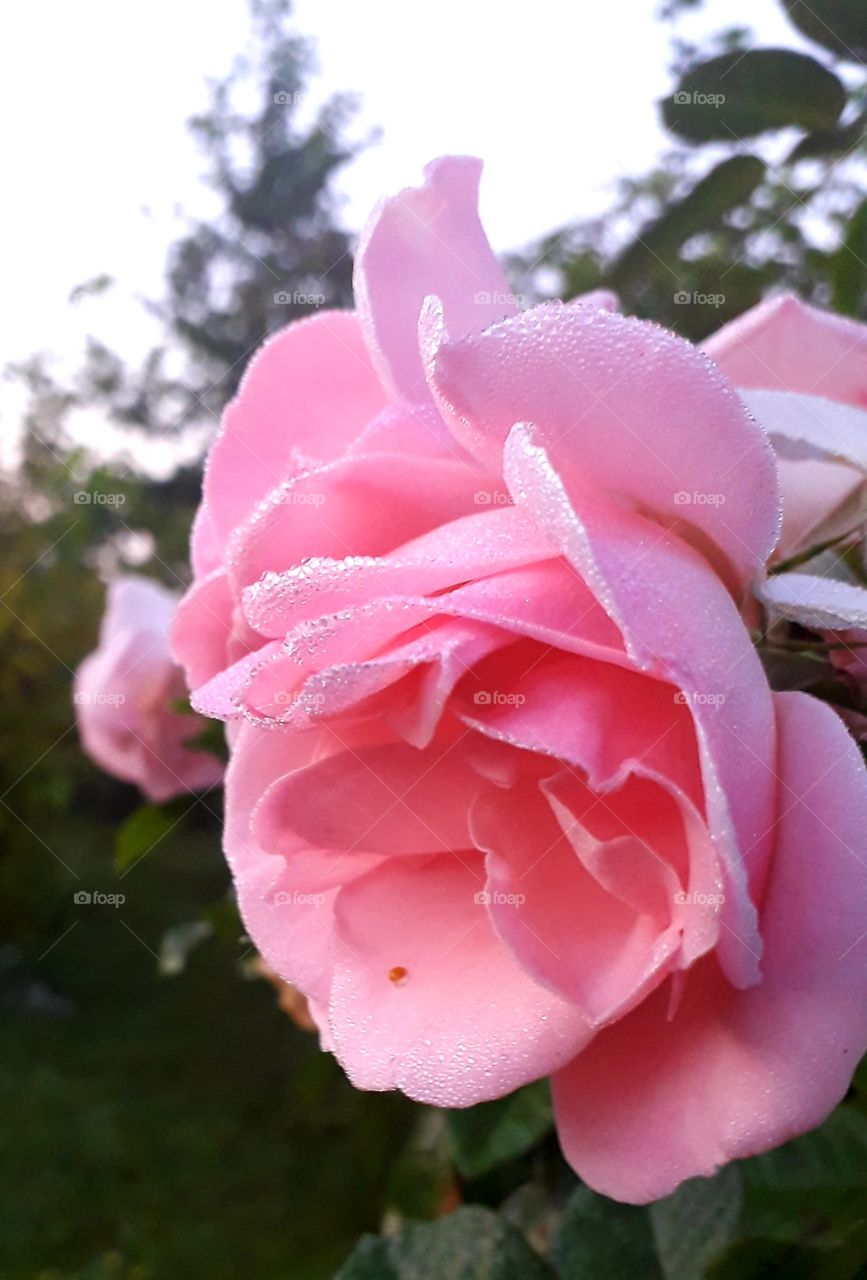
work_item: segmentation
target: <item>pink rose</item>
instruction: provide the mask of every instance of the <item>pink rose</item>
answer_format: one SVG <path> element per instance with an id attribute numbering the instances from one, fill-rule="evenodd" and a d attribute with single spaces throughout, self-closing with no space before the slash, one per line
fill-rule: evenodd
<path id="1" fill-rule="evenodd" d="M 858 751 L 831 710 L 801 694 L 772 695 L 737 608 L 773 548 L 779 512 L 773 451 L 729 384 L 692 346 L 654 326 L 600 309 L 603 298 L 518 312 L 476 217 L 477 162 L 445 158 L 428 167 L 425 184 L 380 204 L 362 237 L 356 264 L 357 315 L 325 313 L 284 330 L 256 358 L 210 453 L 193 547 L 197 579 L 177 615 L 173 639 L 202 711 L 231 721 L 225 844 L 247 929 L 269 965 L 306 995 L 324 1041 L 360 1088 L 400 1089 L 425 1103 L 464 1107 L 551 1074 L 557 1123 L 565 1155 L 588 1184 L 621 1200 L 648 1201 L 732 1158 L 764 1150 L 818 1124 L 843 1096 L 867 1040 L 867 873 L 863 857 L 867 786 Z"/>
<path id="2" fill-rule="evenodd" d="M 782 295 L 760 304 L 723 328 L 705 344 L 705 350 L 736 386 L 743 389 L 745 402 L 772 438 L 778 454 L 784 524 L 777 552 L 783 559 L 865 523 L 867 512 L 867 327 L 853 320 L 815 309 L 790 295 Z"/>
<path id="3" fill-rule="evenodd" d="M 805 564 L 804 571 L 785 573 L 760 585 L 759 594 L 772 618 L 786 618 L 814 630 L 833 646 L 828 652 L 831 663 L 867 690 L 867 594 L 853 582 L 841 554 L 845 547 L 863 540 L 867 518 L 867 326 L 850 319 L 823 312 L 786 295 L 764 302 L 719 331 L 704 345 L 709 355 L 740 388 L 748 406 L 769 433 L 778 453 L 784 525 L 778 550 L 784 559 L 836 538 L 841 540 L 818 562 Z"/>
<path id="4" fill-rule="evenodd" d="M 168 628 L 177 601 L 173 594 L 155 582 L 139 577 L 128 576 L 114 580 L 109 586 L 99 645 L 80 665 L 74 681 L 74 704 L 83 750 L 107 773 L 138 786 L 149 799 L 159 803 L 187 790 L 203 790 L 219 783 L 223 767 L 213 755 L 184 745 L 205 727 L 200 717 L 178 712 L 172 703 L 187 696 L 183 674 L 169 655 Z"/>

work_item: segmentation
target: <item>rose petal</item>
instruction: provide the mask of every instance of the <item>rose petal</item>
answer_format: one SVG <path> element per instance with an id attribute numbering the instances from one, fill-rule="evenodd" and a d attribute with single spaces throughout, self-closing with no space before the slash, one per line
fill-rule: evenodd
<path id="1" fill-rule="evenodd" d="M 770 835 L 774 784 L 774 727 L 770 691 L 747 632 L 730 597 L 705 562 L 692 548 L 646 519 L 582 493 L 580 520 L 545 450 L 534 442 L 534 429 L 518 425 L 509 436 L 505 456 L 505 471 L 510 490 L 562 549 L 621 629 L 628 652 L 639 668 L 663 677 L 681 690 L 694 718 L 705 787 L 707 821 L 725 861 L 727 885 L 723 916 L 727 925 L 720 942 L 721 961 L 730 979 L 740 984 L 758 981 L 761 945 L 747 879 L 759 893 L 772 847 Z"/>
<path id="2" fill-rule="evenodd" d="M 358 312 L 372 358 L 386 387 L 410 402 L 429 398 L 417 340 L 418 317 L 425 297 L 432 294 L 440 297 L 450 327 L 459 337 L 517 312 L 516 302 L 478 219 L 477 204 L 481 162 L 473 158 L 446 156 L 426 166 L 423 186 L 407 189 L 377 205 L 360 238 L 356 256 L 354 290 Z"/>
<path id="3" fill-rule="evenodd" d="M 484 906 L 475 898 L 484 888 L 481 858 L 477 875 L 447 854 L 420 863 L 396 858 L 340 891 L 336 909 L 336 950 L 330 1021 L 334 1050 L 356 1087 L 382 1090 L 396 1087 L 416 1100 L 439 1106 L 465 1106 L 496 1097 L 555 1070 L 588 1043 L 591 1034 L 573 1006 L 530 980 L 495 934 Z"/>
<path id="4" fill-rule="evenodd" d="M 244 607 L 248 622 L 260 634 L 274 637 L 283 636 L 306 615 L 334 612 L 365 600 L 403 594 L 416 596 L 433 593 L 495 573 L 552 557 L 552 549 L 533 522 L 513 506 L 493 508 L 483 506 L 479 512 L 445 523 L 383 556 L 353 556 L 336 559 L 319 556 L 310 558 L 279 574 L 271 573 L 244 590 Z"/>
<path id="5" fill-rule="evenodd" d="M 645 322 L 575 304 L 544 304 L 462 341 L 429 338 L 429 377 L 444 416 L 458 439 L 491 470 L 500 464 L 503 446 L 514 422 L 534 422 L 540 444 L 547 448 L 556 467 L 579 475 L 585 489 L 624 497 L 667 523 L 678 519 L 722 554 L 726 569 L 743 584 L 764 564 L 776 538 L 778 501 L 773 453 L 761 429 L 749 418 L 735 392 L 691 344 Z"/>
<path id="6" fill-rule="evenodd" d="M 235 530 L 229 550 L 231 580 L 238 591 L 269 573 L 285 571 L 311 556 L 381 555 L 434 527 L 473 511 L 478 478 L 470 468 L 455 460 L 383 454 L 348 458 L 300 476 L 271 492 L 250 518 Z"/>
<path id="7" fill-rule="evenodd" d="M 851 319 L 811 307 L 792 295 L 784 294 L 761 303 L 719 330 L 704 345 L 705 351 L 734 383 L 742 387 L 775 389 L 809 394 L 867 408 L 867 327 Z"/>
<path id="8" fill-rule="evenodd" d="M 203 499 L 209 510 L 215 535 L 223 541 L 263 496 L 310 460 L 324 463 L 339 456 L 386 403 L 386 396 L 371 366 L 358 322 L 351 313 L 324 311 L 288 326 L 260 348 L 248 367 L 238 393 L 225 412 L 220 432 L 210 451 L 203 481 Z"/>
<path id="9" fill-rule="evenodd" d="M 488 853 L 487 864 L 491 916 L 496 928 L 523 968 L 537 981 L 574 1003 L 590 1025 L 597 1027 L 625 1013 L 663 979 L 680 943 L 679 929 L 672 928 L 673 889 L 666 902 L 648 895 L 644 912 L 607 891 L 577 852 L 536 787 L 525 786 L 510 792 L 482 792 L 473 807 L 471 826 L 476 843 Z M 621 827 L 619 852 L 622 857 L 624 840 L 637 854 L 641 842 Z"/>
<path id="10" fill-rule="evenodd" d="M 620 1200 L 642 1203 L 667 1195 L 685 1178 L 711 1175 L 720 1164 L 772 1148 L 820 1124 L 845 1093 L 854 1070 L 867 1045 L 867 870 L 863 835 L 867 827 L 867 783 L 858 751 L 831 710 L 803 694 L 776 695 L 781 729 L 781 778 L 779 846 L 761 919 L 766 946 L 762 983 L 743 992 L 726 985 L 710 959 L 688 977 L 681 1007 L 668 1022 L 664 992 L 603 1034 L 554 1079 L 555 1112 L 563 1151 L 580 1176 L 596 1190 Z"/>
<path id="11" fill-rule="evenodd" d="M 849 628 L 864 629 L 867 625 L 867 591 L 853 584 L 803 573 L 789 572 L 770 577 L 756 592 L 775 618 L 784 618 L 814 630 L 843 630 Z"/>

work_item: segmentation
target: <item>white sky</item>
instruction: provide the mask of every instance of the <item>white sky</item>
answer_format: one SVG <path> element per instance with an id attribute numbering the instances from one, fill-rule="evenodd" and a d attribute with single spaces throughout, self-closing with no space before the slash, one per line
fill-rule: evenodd
<path id="1" fill-rule="evenodd" d="M 606 184 L 619 175 L 644 171 L 663 142 L 654 104 L 670 87 L 668 29 L 654 18 L 655 0 L 531 0 L 439 0 L 435 5 L 404 0 L 295 0 L 295 25 L 317 42 L 320 74 L 312 86 L 311 104 L 339 89 L 358 92 L 363 102 L 356 131 L 382 128 L 382 140 L 343 176 L 344 221 L 357 230 L 378 194 L 415 181 L 425 160 L 447 151 L 476 153 L 486 158 L 481 210 L 495 249 L 511 248 L 571 219 L 604 209 Z M 6 5 L 0 25 L 0 112 L 5 190 L 0 241 L 0 365 L 40 348 L 69 355 L 89 328 L 121 348 L 136 327 L 131 311 L 95 302 L 71 309 L 66 300 L 74 285 L 103 271 L 116 275 L 127 295 L 159 295 L 164 257 L 179 208 L 202 209 L 201 163 L 183 121 L 205 103 L 204 77 L 223 75 L 246 36 L 245 0 L 152 0 L 145 6 L 117 0 L 32 0 L 26 5 Z M 705 13 L 682 31 L 711 30 L 737 21 L 753 27 L 764 43 L 798 44 L 777 0 L 712 0 Z M 8 397 L 1 397 L 0 433 L 15 431 Z"/>

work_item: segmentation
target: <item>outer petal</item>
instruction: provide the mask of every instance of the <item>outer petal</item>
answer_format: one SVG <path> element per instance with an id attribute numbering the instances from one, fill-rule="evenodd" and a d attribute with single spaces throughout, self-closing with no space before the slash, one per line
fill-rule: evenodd
<path id="1" fill-rule="evenodd" d="M 748 991 L 736 991 L 722 980 L 709 959 L 689 976 L 683 1002 L 673 1021 L 667 1021 L 664 992 L 603 1034 L 553 1080 L 558 1132 L 568 1160 L 590 1186 L 617 1199 L 641 1203 L 667 1195 L 685 1178 L 710 1174 L 725 1161 L 764 1151 L 818 1125 L 845 1094 L 854 1068 L 867 1047 L 867 781 L 858 750 L 831 710 L 803 694 L 777 694 L 781 736 L 781 779 L 778 851 L 761 918 L 766 945 L 763 981 Z"/>
<path id="2" fill-rule="evenodd" d="M 337 942 L 330 1019 L 334 1050 L 356 1087 L 379 1089 L 399 1088 L 413 1098 L 433 1105 L 459 1107 L 496 1097 L 554 1070 L 587 1044 L 591 1034 L 573 1006 L 530 980 L 494 933 L 485 908 L 476 896 L 485 890 L 480 858 L 478 875 L 447 854 L 419 863 L 396 858 L 341 890 L 336 907 Z"/>
<path id="3" fill-rule="evenodd" d="M 867 590 L 854 584 L 804 573 L 780 573 L 768 579 L 757 594 L 774 616 L 794 621 L 809 629 L 824 630 L 867 629 Z"/>
<path id="4" fill-rule="evenodd" d="M 327 1000 L 331 978 L 330 953 L 335 891 L 311 899 L 305 892 L 298 901 L 286 890 L 282 880 L 286 864 L 261 846 L 250 825 L 254 808 L 269 784 L 294 769 L 308 764 L 322 739 L 316 734 L 274 735 L 243 724 L 235 738 L 225 782 L 226 820 L 224 830 L 224 851 L 233 874 L 241 914 L 250 937 L 271 967 L 285 980 L 297 985 L 316 1002 Z"/>
<path id="5" fill-rule="evenodd" d="M 194 689 L 214 676 L 230 662 L 229 646 L 232 633 L 235 605 L 225 569 L 219 568 L 194 582 L 178 606 L 171 625 L 170 640 L 173 655 L 184 670 L 189 688 Z"/>
<path id="6" fill-rule="evenodd" d="M 801 392 L 867 408 L 867 325 L 811 307 L 791 295 L 781 295 L 761 303 L 724 327 L 704 344 L 704 349 L 729 378 L 739 386 Z"/>
<path id="7" fill-rule="evenodd" d="M 476 209 L 481 161 L 467 157 L 443 157 L 426 166 L 424 184 L 382 201 L 373 213 L 358 243 L 354 284 L 356 304 L 371 355 L 385 385 L 408 401 L 422 401 L 429 397 L 416 337 L 419 315 L 426 295 L 440 297 L 450 329 L 459 337 L 518 311 L 514 297 L 484 234 Z"/>
<path id="8" fill-rule="evenodd" d="M 209 454 L 203 484 L 203 500 L 209 509 L 213 535 L 222 541 L 264 495 L 290 475 L 313 463 L 329 462 L 340 455 L 386 403 L 386 396 L 371 366 L 356 318 L 349 312 L 323 312 L 283 329 L 260 349 L 248 367 L 237 396 L 225 411 L 221 430 Z"/>
<path id="9" fill-rule="evenodd" d="M 734 393 L 703 355 L 689 343 L 646 322 L 575 304 L 544 304 L 462 341 L 442 341 L 442 335 L 430 331 L 429 375 L 442 410 L 457 438 L 490 467 L 499 465 L 506 437 L 516 422 L 534 422 L 540 441 L 560 469 L 575 470 L 586 489 L 623 497 L 668 524 L 677 521 L 683 534 L 693 530 L 700 543 L 723 554 L 727 575 L 745 585 L 766 560 L 775 540 L 779 513 L 774 458 L 767 440 Z"/>
<path id="10" fill-rule="evenodd" d="M 256 582 L 263 574 L 287 570 L 306 558 L 316 556 L 374 555 L 384 553 L 432 528 L 473 511 L 479 480 L 473 470 L 456 459 L 383 454 L 343 458 L 321 469 L 312 470 L 273 490 L 233 535 L 229 547 L 230 577 L 239 589 Z"/>
<path id="11" fill-rule="evenodd" d="M 783 504 L 783 528 L 778 553 L 784 557 L 808 545 L 850 530 L 864 520 L 866 509 L 864 483 L 867 472 L 867 412 L 821 397 L 783 391 L 746 389 L 741 392 L 744 401 L 771 438 L 778 456 Z"/>
<path id="12" fill-rule="evenodd" d="M 846 534 L 865 516 L 864 477 L 852 467 L 838 463 L 814 460 L 792 461 L 780 458 L 778 464 L 783 514 L 782 529 L 776 552 L 776 558 L 785 559 L 825 540 Z"/>
<path id="13" fill-rule="evenodd" d="M 727 975 L 739 984 L 758 981 L 760 945 L 750 888 L 760 894 L 771 846 L 775 737 L 769 686 L 735 605 L 710 567 L 691 547 L 647 520 L 583 492 L 580 519 L 543 448 L 533 443 L 534 430 L 518 425 L 509 437 L 504 465 L 510 489 L 564 552 L 621 630 L 627 650 L 638 667 L 672 682 L 691 709 L 698 737 L 708 823 L 726 867 L 727 886 L 720 954 Z"/>
<path id="14" fill-rule="evenodd" d="M 821 397 L 782 391 L 745 389 L 742 393 L 743 400 L 772 440 L 779 455 L 794 459 L 813 458 L 852 464 L 863 474 L 867 471 L 867 412 Z"/>
<path id="15" fill-rule="evenodd" d="M 251 626 L 260 634 L 274 638 L 285 635 L 310 609 L 311 600 L 318 615 L 365 601 L 399 594 L 426 595 L 516 567 L 552 558 L 552 550 L 533 521 L 512 505 L 492 509 L 482 504 L 477 513 L 443 524 L 383 556 L 309 557 L 282 573 L 269 573 L 244 591 L 244 611 Z"/>
<path id="16" fill-rule="evenodd" d="M 418 624 L 428 624 L 439 616 L 475 620 L 576 653 L 592 656 L 628 668 L 635 664 L 625 653 L 619 632 L 586 585 L 568 565 L 558 559 L 539 563 L 529 568 L 498 573 L 436 597 L 388 596 L 300 622 L 280 645 L 275 640 L 263 646 L 259 656 L 250 654 L 193 694 L 195 708 L 218 718 L 232 718 L 241 706 L 264 707 L 278 695 L 282 700 L 309 675 L 341 664 L 362 662 L 379 653 Z"/>

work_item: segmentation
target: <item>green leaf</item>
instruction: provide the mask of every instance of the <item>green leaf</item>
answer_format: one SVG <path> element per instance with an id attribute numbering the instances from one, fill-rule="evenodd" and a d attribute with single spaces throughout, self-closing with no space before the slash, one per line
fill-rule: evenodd
<path id="1" fill-rule="evenodd" d="M 864 1204 L 867 1199 L 867 1118 L 850 1106 L 838 1108 L 821 1127 L 773 1151 L 739 1162 L 746 1192 L 741 1225 L 741 1234 L 829 1248 L 838 1244 L 864 1225 Z"/>
<path id="2" fill-rule="evenodd" d="M 789 18 L 798 29 L 810 39 L 846 59 L 857 62 L 864 62 L 867 58 L 867 8 L 862 0 L 783 0 Z"/>
<path id="3" fill-rule="evenodd" d="M 818 158 L 841 155 L 854 151 L 867 140 L 867 118 L 863 113 L 849 123 L 838 128 L 819 130 L 809 134 L 800 140 L 787 157 L 787 163 L 793 163 L 803 159 Z"/>
<path id="4" fill-rule="evenodd" d="M 636 1280 L 658 1280 L 662 1276 L 656 1257 L 650 1220 L 646 1210 L 618 1203 L 596 1194 L 586 1187 L 580 1187 L 570 1198 L 552 1243 L 551 1260 L 562 1280 L 621 1280 L 625 1277 Z"/>
<path id="5" fill-rule="evenodd" d="M 533 1251 L 520 1234 L 491 1211 L 478 1207 L 464 1207 L 434 1223 L 411 1225 L 398 1235 L 387 1238 L 364 1237 L 334 1280 L 553 1280 L 553 1273 Z"/>
<path id="6" fill-rule="evenodd" d="M 784 49 L 757 49 L 728 52 L 696 65 L 686 72 L 673 95 L 662 102 L 662 114 L 667 127 L 680 137 L 697 142 L 723 140 L 732 143 L 770 130 L 794 126 L 812 131 L 834 127 L 847 101 L 846 91 L 839 78 L 811 56 Z"/>
<path id="7" fill-rule="evenodd" d="M 483 1175 L 498 1165 L 522 1155 L 542 1139 L 550 1131 L 553 1122 L 548 1081 L 538 1081 L 504 1098 L 447 1113 L 447 1126 L 455 1163 L 463 1177 L 473 1178 Z"/>
<path id="8" fill-rule="evenodd" d="M 748 200 L 765 177 L 766 167 L 763 161 L 753 155 L 737 155 L 719 163 L 695 185 L 687 195 L 670 205 L 661 218 L 643 228 L 634 242 L 624 250 L 611 268 L 606 281 L 614 287 L 667 268 L 676 270 L 679 249 L 691 237 L 701 232 L 718 228 L 726 214 Z"/>
<path id="9" fill-rule="evenodd" d="M 696 1178 L 684 1183 L 670 1196 L 653 1204 L 650 1211 L 657 1252 L 666 1280 L 700 1280 L 709 1262 L 726 1248 L 734 1239 L 743 1201 L 742 1179 L 737 1166 L 728 1165 L 712 1178 Z"/>
<path id="10" fill-rule="evenodd" d="M 115 870 L 120 873 L 127 870 L 150 850 L 177 825 L 180 819 L 174 807 L 146 805 L 135 811 L 118 830 L 115 840 L 115 853 L 114 862 Z"/>
<path id="11" fill-rule="evenodd" d="M 843 244 L 834 256 L 832 267 L 832 304 L 834 309 L 844 314 L 858 316 L 867 288 L 867 198 L 858 206 L 849 220 Z"/>
<path id="12" fill-rule="evenodd" d="M 456 1177 L 446 1135 L 445 1112 L 431 1109 L 424 1111 L 416 1130 L 392 1166 L 388 1182 L 387 1197 L 389 1213 L 412 1219 L 433 1219 L 442 1213 L 444 1203 L 455 1189 Z"/>
<path id="13" fill-rule="evenodd" d="M 842 1106 L 835 1111 L 822 1126 L 776 1149 L 741 1162 L 740 1167 L 748 1188 L 773 1190 L 857 1187 L 867 1187 L 867 1117 L 850 1106 Z"/>
<path id="14" fill-rule="evenodd" d="M 825 1268 L 826 1259 L 816 1251 L 785 1244 L 775 1241 L 750 1239 L 739 1243 L 720 1258 L 705 1273 L 706 1280 L 832 1280 Z"/>

